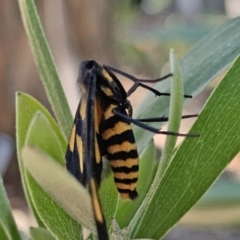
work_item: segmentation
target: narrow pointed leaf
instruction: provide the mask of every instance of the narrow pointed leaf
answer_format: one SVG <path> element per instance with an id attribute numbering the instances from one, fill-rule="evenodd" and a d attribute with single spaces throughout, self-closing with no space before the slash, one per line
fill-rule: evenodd
<path id="1" fill-rule="evenodd" d="M 26 146 L 23 150 L 23 156 L 24 162 L 30 174 L 51 198 L 60 208 L 57 212 L 58 215 L 54 214 L 48 214 L 54 209 L 48 204 L 42 202 L 46 200 L 40 196 L 38 191 L 34 188 L 30 188 L 31 194 L 36 207 L 39 214 L 47 226 L 51 226 L 51 231 L 54 227 L 61 230 L 66 224 L 66 235 L 72 232 L 67 230 L 69 228 L 68 224 L 64 223 L 67 219 L 62 217 L 58 219 L 57 216 L 64 213 L 70 215 L 74 219 L 82 223 L 86 227 L 95 232 L 95 226 L 92 214 L 91 203 L 90 197 L 87 191 L 77 180 L 50 157 L 34 147 Z M 53 224 L 54 222 L 58 222 L 60 226 Z M 29 181 L 30 187 L 33 186 Z"/>
<path id="2" fill-rule="evenodd" d="M 170 102 L 169 115 L 169 119 L 167 131 L 172 132 L 179 132 L 181 120 L 183 103 L 183 97 L 184 93 L 183 88 L 183 83 L 182 79 L 181 72 L 179 65 L 173 50 L 171 50 L 170 55 L 170 63 L 171 71 L 173 75 L 171 85 L 171 95 Z M 159 167 L 159 171 L 157 174 L 157 178 L 160 179 L 169 165 L 174 149 L 177 140 L 177 136 L 175 136 L 167 135 L 167 136 L 160 161 Z"/>
<path id="3" fill-rule="evenodd" d="M 4 188 L 3 182 L 1 176 L 0 178 L 0 230 L 0 235 L 2 240 L 21 240 L 21 238 L 15 222 L 13 217 L 10 205 Z"/>
<path id="4" fill-rule="evenodd" d="M 170 164 L 174 148 L 177 140 L 177 136 L 172 136 L 168 135 L 166 139 L 165 145 L 162 156 L 160 160 L 155 177 L 147 194 L 138 210 L 132 219 L 128 227 L 129 227 L 130 231 L 139 225 L 139 221 L 148 207 L 152 200 L 164 174 Z M 168 131 L 173 132 L 177 132 L 179 131 L 182 113 L 183 99 L 183 85 L 179 65 L 175 56 L 173 50 L 171 50 L 170 55 L 170 61 L 171 69 L 173 74 L 171 88 L 170 111 L 169 120 Z"/>
<path id="5" fill-rule="evenodd" d="M 33 240 L 56 240 L 56 239 L 47 229 L 43 228 L 30 228 L 30 234 Z"/>
<path id="6" fill-rule="evenodd" d="M 64 157 L 65 153 L 65 148 L 63 149 L 60 142 L 58 137 L 54 131 L 50 123 L 45 115 L 39 111 L 33 116 L 32 122 L 31 120 L 27 133 L 25 141 L 26 146 L 27 145 L 31 145 L 36 146 L 44 152 L 55 159 L 62 165 L 64 166 L 65 165 L 65 161 Z"/>
<path id="7" fill-rule="evenodd" d="M 72 116 L 60 81 L 54 61 L 52 56 L 42 27 L 40 21 L 35 5 L 34 0 L 19 0 L 19 5 L 22 18 L 25 30 L 27 34 L 34 56 L 37 65 L 40 73 L 43 84 L 54 113 L 59 124 L 63 132 L 66 139 L 68 138 L 72 124 Z"/>
<path id="8" fill-rule="evenodd" d="M 50 124 L 60 143 L 62 149 L 66 148 L 66 142 L 55 121 L 45 107 L 44 107 L 36 100 L 32 97 L 19 91 L 16 95 L 16 127 L 17 147 L 18 161 L 20 169 L 21 177 L 25 194 L 30 205 L 33 211 L 35 217 L 39 225 L 40 226 L 44 227 L 44 225 L 39 217 L 31 200 L 31 197 L 28 190 L 27 186 L 26 171 L 21 155 L 21 151 L 25 143 L 27 134 L 28 128 L 35 114 L 39 111 L 47 118 Z"/>
<path id="9" fill-rule="evenodd" d="M 199 117 L 192 128 L 190 133 L 200 133 L 200 138 L 186 138 L 180 147 L 176 151 L 171 163 L 162 179 L 153 199 L 149 204 L 149 206 L 138 225 L 132 232 L 132 237 L 144 238 L 145 236 L 157 239 L 161 238 L 200 198 L 218 177 L 227 165 L 240 150 L 240 117 L 239 112 L 240 100 L 239 96 L 240 86 L 239 80 L 240 70 L 240 58 L 239 56 L 223 79 L 214 91 L 203 109 Z"/>
<path id="10" fill-rule="evenodd" d="M 119 198 L 117 189 L 116 189 L 113 176 L 113 174 L 112 172 L 102 180 L 101 185 L 99 192 L 100 197 L 101 201 L 101 205 L 104 213 L 105 219 L 109 230 L 112 222 L 112 220 L 115 216 Z"/>
<path id="11" fill-rule="evenodd" d="M 240 37 L 240 17 L 238 17 L 227 21 L 221 26 L 209 34 L 197 43 L 193 47 L 180 61 L 180 66 L 184 83 L 184 90 L 185 94 L 194 96 L 198 93 L 203 90 L 205 86 L 233 61 L 240 53 L 240 45 L 239 41 Z M 169 97 L 154 97 L 151 92 L 143 101 L 139 109 L 135 112 L 138 119 L 139 118 L 155 117 L 156 113 L 161 114 L 158 116 L 168 115 L 169 105 Z M 141 155 L 142 153 L 151 139 L 153 134 L 135 126 L 134 129 L 135 135 L 138 142 L 138 148 Z M 156 89 L 162 92 L 170 92 L 170 84 L 167 80 L 155 85 Z M 161 127 L 162 124 L 153 123 L 155 127 Z"/>

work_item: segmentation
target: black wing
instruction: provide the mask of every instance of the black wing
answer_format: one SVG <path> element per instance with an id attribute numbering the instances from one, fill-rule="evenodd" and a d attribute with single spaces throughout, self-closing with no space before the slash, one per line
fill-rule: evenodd
<path id="1" fill-rule="evenodd" d="M 91 71 L 85 77 L 84 81 L 80 82 L 82 91 L 82 96 L 75 116 L 74 123 L 71 133 L 66 155 L 66 167 L 84 186 L 88 185 L 90 192 L 95 220 L 97 228 L 98 236 L 100 240 L 109 240 L 106 224 L 102 210 L 98 194 L 98 189 L 100 182 L 102 163 L 97 134 L 98 128 L 97 113 L 96 104 L 97 106 L 96 91 L 97 72 Z"/>

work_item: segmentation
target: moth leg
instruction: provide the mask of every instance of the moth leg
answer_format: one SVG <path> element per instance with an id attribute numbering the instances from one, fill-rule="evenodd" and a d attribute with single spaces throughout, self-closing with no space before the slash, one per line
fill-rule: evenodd
<path id="1" fill-rule="evenodd" d="M 132 118 L 117 111 L 120 108 L 115 108 L 114 110 L 113 108 L 113 113 L 120 118 L 128 122 L 130 122 L 142 128 L 154 133 L 158 134 L 171 135 L 175 136 L 192 137 L 198 137 L 201 135 L 197 134 L 184 134 L 172 132 L 164 131 L 160 131 L 159 129 L 149 126 L 142 122 L 138 120 Z M 122 110 L 122 107 L 121 108 Z"/>
<path id="2" fill-rule="evenodd" d="M 142 82 L 136 81 L 128 91 L 127 93 L 127 97 L 129 97 L 140 85 L 143 88 L 147 89 L 152 92 L 157 96 L 171 96 L 171 94 L 169 93 L 164 93 L 160 92 L 157 90 L 146 85 L 141 83 Z M 184 98 L 192 98 L 192 96 L 190 95 L 183 95 Z"/>
<path id="3" fill-rule="evenodd" d="M 136 81 L 128 91 L 127 93 L 127 97 L 129 97 L 140 85 L 143 88 L 147 89 L 152 92 L 157 96 L 170 96 L 170 93 L 162 93 L 157 90 L 146 85 L 141 83 L 138 81 Z"/>
<path id="4" fill-rule="evenodd" d="M 170 119 L 167 117 L 163 116 L 161 117 L 148 118 L 142 119 L 134 119 L 142 122 L 166 122 Z M 182 118 L 183 119 L 193 118 L 198 116 L 198 114 L 193 114 L 191 115 L 183 115 Z"/>
<path id="5" fill-rule="evenodd" d="M 156 79 L 140 79 L 133 76 L 127 73 L 113 67 L 107 65 L 103 65 L 104 67 L 121 75 L 125 77 L 134 82 L 143 82 L 154 83 L 159 82 L 168 78 L 172 76 L 172 74 L 171 73 L 164 76 L 160 78 Z"/>
<path id="6" fill-rule="evenodd" d="M 171 74 L 171 73 L 164 76 L 160 78 L 152 80 L 148 79 L 139 79 L 131 75 L 113 67 L 105 65 L 103 65 L 104 67 L 121 75 L 134 82 L 134 84 L 129 90 L 127 93 L 127 96 L 129 96 L 140 86 L 146 89 L 147 89 L 155 94 L 155 95 L 160 96 L 170 96 L 170 93 L 162 93 L 153 88 L 150 87 L 144 84 L 141 83 L 143 82 L 150 83 L 154 83 L 159 82 L 168 78 L 174 75 Z M 184 98 L 192 98 L 192 96 L 190 95 L 184 95 Z"/>

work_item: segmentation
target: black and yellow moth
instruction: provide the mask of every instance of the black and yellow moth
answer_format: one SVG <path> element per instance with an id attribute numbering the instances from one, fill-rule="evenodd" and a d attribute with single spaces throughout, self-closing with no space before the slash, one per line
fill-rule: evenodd
<path id="1" fill-rule="evenodd" d="M 109 161 L 113 171 L 115 184 L 119 193 L 123 199 L 135 199 L 138 195 L 136 189 L 138 179 L 139 159 L 136 144 L 131 125 L 133 123 L 147 130 L 157 133 L 180 136 L 188 136 L 190 135 L 169 132 L 165 132 L 147 125 L 142 122 L 167 121 L 165 117 L 160 118 L 142 119 L 132 119 L 132 105 L 126 98 L 140 86 L 145 88 L 151 91 L 157 95 L 169 95 L 169 93 L 161 93 L 141 82 L 156 82 L 171 76 L 168 75 L 163 78 L 149 81 L 150 80 L 137 79 L 130 75 L 112 67 L 99 65 L 96 61 L 88 60 L 81 64 L 78 81 L 82 95 L 76 113 L 66 153 L 66 168 L 70 172 L 85 186 L 89 187 L 99 240 L 105 240 L 109 239 L 104 216 L 102 212 L 98 194 L 98 190 L 100 186 L 102 167 L 102 156 L 105 156 Z M 113 72 L 121 74 L 134 82 L 133 86 L 126 92 L 122 85 Z M 183 116 L 183 118 L 195 116 L 194 114 L 187 116 Z M 191 97 L 186 94 L 185 97 Z"/>

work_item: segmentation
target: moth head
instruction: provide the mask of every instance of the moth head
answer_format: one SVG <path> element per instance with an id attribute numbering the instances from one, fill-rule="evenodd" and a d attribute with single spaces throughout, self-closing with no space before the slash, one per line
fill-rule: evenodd
<path id="1" fill-rule="evenodd" d="M 98 72 L 101 67 L 100 67 L 96 61 L 92 60 L 86 60 L 82 62 L 79 68 L 79 73 L 77 81 L 80 85 L 80 86 L 84 84 L 85 85 L 86 85 L 88 80 L 89 80 L 90 75 L 94 75 L 92 74 Z"/>

